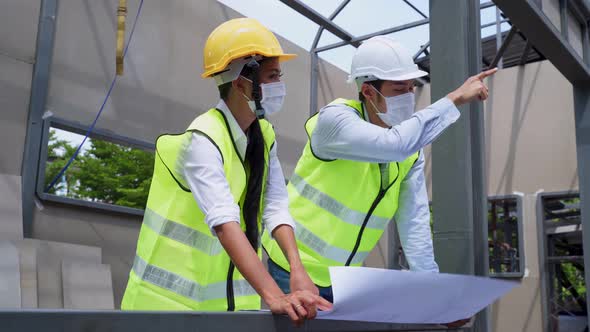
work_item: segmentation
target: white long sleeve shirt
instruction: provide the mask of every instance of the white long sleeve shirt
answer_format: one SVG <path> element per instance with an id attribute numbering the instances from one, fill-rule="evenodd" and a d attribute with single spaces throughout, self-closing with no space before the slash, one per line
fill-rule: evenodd
<path id="1" fill-rule="evenodd" d="M 355 110 L 345 105 L 329 105 L 321 109 L 316 126 L 311 137 L 311 144 L 314 152 L 318 157 L 326 159 L 343 159 L 376 163 L 385 163 L 402 161 L 423 148 L 439 136 L 445 129 L 459 118 L 460 114 L 454 103 L 447 98 L 443 98 L 422 111 L 414 113 L 411 118 L 391 128 L 384 128 L 371 124 L 367 118 L 361 120 Z M 401 184 L 398 209 L 394 217 L 397 224 L 401 242 L 411 270 L 438 272 L 438 266 L 434 259 L 432 240 L 430 229 L 430 214 L 424 172 L 425 163 L 423 153 L 420 156 Z"/>
<path id="2" fill-rule="evenodd" d="M 240 208 L 234 201 L 229 185 L 224 173 L 222 157 L 218 149 L 205 137 L 198 133 L 192 133 L 191 142 L 180 157 L 176 166 L 191 190 L 196 201 L 205 216 L 205 220 L 213 235 L 215 235 L 214 227 L 230 222 L 240 222 Z M 269 167 L 265 192 L 262 221 L 269 234 L 279 225 L 286 224 L 295 228 L 295 224 L 288 210 L 288 196 L 285 181 L 277 154 L 277 146 L 276 142 L 270 151 L 269 160 Z M 248 142 L 247 138 L 224 101 L 220 100 L 216 108 L 223 112 L 228 122 L 239 155 L 244 159 Z"/>

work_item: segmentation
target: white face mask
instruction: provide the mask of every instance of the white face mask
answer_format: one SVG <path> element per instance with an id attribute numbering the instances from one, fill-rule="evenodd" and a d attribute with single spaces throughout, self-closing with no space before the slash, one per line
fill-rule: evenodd
<path id="1" fill-rule="evenodd" d="M 410 118 L 414 112 L 415 108 L 415 96 L 413 92 L 409 92 L 398 96 L 388 97 L 383 96 L 380 92 L 375 89 L 386 101 L 386 113 L 377 112 L 377 114 L 382 121 L 389 126 L 393 127 Z M 371 100 L 373 106 L 377 111 L 377 108 Z"/>
<path id="2" fill-rule="evenodd" d="M 278 113 L 282 108 L 286 94 L 286 87 L 284 82 L 274 82 L 272 83 L 261 83 L 260 85 L 262 94 L 261 105 L 264 110 L 263 115 L 269 115 Z M 255 101 L 251 100 L 244 95 L 248 101 L 248 103 L 252 111 L 255 112 L 256 108 Z M 252 83 L 252 81 L 242 76 L 245 79 Z"/>

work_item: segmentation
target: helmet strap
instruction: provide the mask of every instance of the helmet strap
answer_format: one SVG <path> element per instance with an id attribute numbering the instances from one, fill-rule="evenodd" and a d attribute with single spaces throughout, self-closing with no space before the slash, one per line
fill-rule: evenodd
<path id="1" fill-rule="evenodd" d="M 262 98 L 261 93 L 261 89 L 259 79 L 260 64 L 256 61 L 254 56 L 251 61 L 245 65 L 252 69 L 252 99 L 255 103 L 256 109 L 255 114 L 258 119 L 264 119 L 265 111 L 261 105 L 261 100 Z"/>

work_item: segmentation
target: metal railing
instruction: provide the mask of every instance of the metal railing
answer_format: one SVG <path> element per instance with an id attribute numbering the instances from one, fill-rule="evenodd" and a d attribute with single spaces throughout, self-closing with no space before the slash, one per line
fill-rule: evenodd
<path id="1" fill-rule="evenodd" d="M 264 311 L 240 312 L 230 313 L 222 312 L 149 312 L 111 311 L 90 311 L 68 310 L 24 310 L 0 311 L 0 330 L 4 332 L 21 331 L 66 332 L 74 331 L 79 332 L 130 332 L 134 331 L 149 332 L 175 332 L 214 331 L 218 332 L 241 331 L 271 332 L 280 331 L 306 332 L 323 331 L 361 331 L 365 332 L 374 331 L 444 331 L 448 330 L 445 326 L 437 325 L 413 324 L 398 324 L 319 320 L 306 321 L 302 327 L 295 327 L 286 316 L 276 316 Z"/>

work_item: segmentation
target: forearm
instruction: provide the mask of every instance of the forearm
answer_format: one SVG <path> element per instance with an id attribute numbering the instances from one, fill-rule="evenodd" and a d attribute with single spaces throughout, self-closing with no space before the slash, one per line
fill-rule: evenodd
<path id="1" fill-rule="evenodd" d="M 425 271 L 438 272 L 438 267 L 434 259 L 432 239 L 430 225 L 430 216 L 428 198 L 425 181 L 424 172 L 425 160 L 422 152 L 419 158 L 406 177 L 403 181 L 401 185 L 399 197 L 399 206 L 395 217 L 398 227 L 399 236 L 407 259 L 410 265 L 411 270 L 416 271 Z"/>
<path id="2" fill-rule="evenodd" d="M 257 292 L 267 304 L 284 295 L 283 293 L 267 271 L 256 253 L 253 249 L 238 223 L 234 222 L 229 222 L 216 227 L 215 228 L 216 233 L 222 245 L 230 257 L 232 261 L 244 277 Z"/>
<path id="3" fill-rule="evenodd" d="M 279 245 L 284 255 L 287 259 L 290 266 L 291 272 L 303 269 L 298 250 L 293 229 L 290 225 L 283 224 L 275 228 L 272 234 L 275 239 Z"/>

